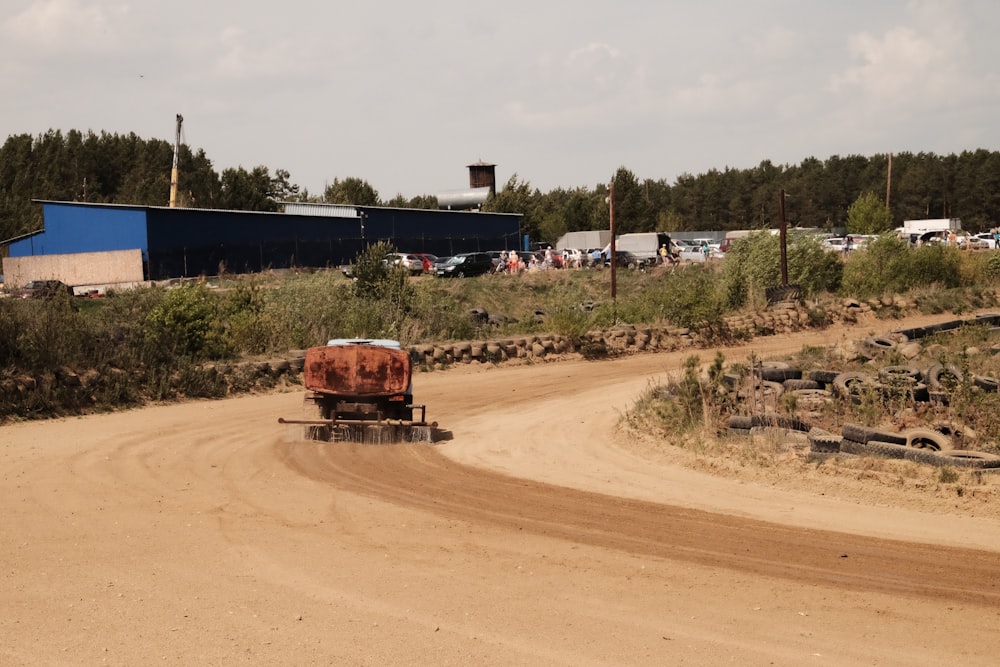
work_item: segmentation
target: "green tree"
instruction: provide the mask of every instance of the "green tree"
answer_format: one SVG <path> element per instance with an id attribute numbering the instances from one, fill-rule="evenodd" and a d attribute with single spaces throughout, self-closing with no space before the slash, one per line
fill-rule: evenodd
<path id="1" fill-rule="evenodd" d="M 487 199 L 482 208 L 485 212 L 510 213 L 517 213 L 523 215 L 522 226 L 522 233 L 528 234 L 532 239 L 537 240 L 541 239 L 541 218 L 539 209 L 541 194 L 537 190 L 533 191 L 529 182 L 520 180 L 516 172 L 510 178 L 502 189 Z"/>
<path id="2" fill-rule="evenodd" d="M 656 231 L 655 226 L 656 219 L 640 185 L 635 175 L 624 167 L 620 167 L 617 171 L 614 178 L 615 216 L 616 234 Z"/>
<path id="3" fill-rule="evenodd" d="M 377 206 L 381 205 L 378 192 L 366 181 L 356 177 L 348 177 L 343 180 L 335 179 L 333 183 L 326 187 L 323 197 L 323 202 L 333 204 L 364 206 Z"/>
<path id="4" fill-rule="evenodd" d="M 279 195 L 275 191 L 274 181 L 266 167 L 259 166 L 248 172 L 242 167 L 224 170 L 221 179 L 221 191 L 220 204 L 222 208 L 234 210 L 275 212 L 278 208 L 277 200 Z"/>
<path id="5" fill-rule="evenodd" d="M 893 222 L 891 212 L 874 192 L 868 191 L 861 195 L 848 209 L 847 224 L 848 233 L 865 234 L 879 234 L 893 229 Z"/>

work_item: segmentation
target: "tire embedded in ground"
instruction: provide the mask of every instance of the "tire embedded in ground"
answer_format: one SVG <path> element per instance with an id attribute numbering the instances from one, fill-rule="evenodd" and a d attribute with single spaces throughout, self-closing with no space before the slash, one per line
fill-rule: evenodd
<path id="1" fill-rule="evenodd" d="M 807 374 L 808 379 L 815 381 L 824 385 L 828 385 L 832 384 L 841 371 L 824 369 L 815 369 L 809 371 Z"/>
<path id="2" fill-rule="evenodd" d="M 811 426 L 802 420 L 792 417 L 788 417 L 780 415 L 753 415 L 751 418 L 753 427 L 763 427 L 780 428 L 806 432 L 810 430 Z"/>
<path id="3" fill-rule="evenodd" d="M 964 375 L 960 368 L 954 364 L 944 364 L 938 363 L 931 366 L 928 370 L 926 376 L 929 387 L 933 390 L 951 390 L 964 381 Z"/>
<path id="4" fill-rule="evenodd" d="M 802 370 L 792 367 L 788 364 L 784 362 L 762 362 L 760 365 L 754 368 L 754 374 L 766 381 L 779 382 L 783 382 L 790 379 L 800 379 L 802 376 Z"/>
<path id="5" fill-rule="evenodd" d="M 879 356 L 898 347 L 896 341 L 884 336 L 870 336 L 862 341 L 862 347 L 863 349 L 873 356 Z"/>
<path id="6" fill-rule="evenodd" d="M 867 373 L 861 372 L 845 372 L 837 375 L 833 383 L 833 389 L 841 398 L 856 403 L 860 403 L 861 399 L 865 392 L 876 390 L 878 387 L 877 383 L 873 377 Z"/>
<path id="7" fill-rule="evenodd" d="M 842 435 L 844 439 L 863 444 L 873 440 L 883 442 L 900 445 L 907 445 L 907 437 L 905 434 L 889 432 L 884 430 L 851 423 L 845 423 L 842 427 Z"/>
<path id="8" fill-rule="evenodd" d="M 878 376 L 880 380 L 890 382 L 910 382 L 915 383 L 922 379 L 920 370 L 916 366 L 898 365 L 890 365 L 879 369 Z"/>
<path id="9" fill-rule="evenodd" d="M 937 458 L 946 464 L 960 467 L 978 469 L 989 469 L 1000 468 L 1000 456 L 990 453 L 967 450 L 944 449 L 936 453 Z"/>
<path id="10" fill-rule="evenodd" d="M 833 402 L 833 396 L 830 391 L 823 389 L 801 389 L 790 392 L 795 398 L 795 404 L 797 409 L 808 412 L 820 412 Z"/>
<path id="11" fill-rule="evenodd" d="M 903 445 L 875 440 L 871 440 L 864 444 L 864 448 L 868 454 L 884 458 L 895 459 L 904 459 L 907 447 Z"/>
<path id="12" fill-rule="evenodd" d="M 809 441 L 811 451 L 821 453 L 835 453 L 840 451 L 842 437 L 819 428 L 813 428 L 809 430 L 807 437 Z"/>
<path id="13" fill-rule="evenodd" d="M 976 376 L 973 381 L 975 385 L 984 391 L 991 392 L 996 392 L 1000 391 L 1000 380 L 992 377 L 980 376 Z"/>
<path id="14" fill-rule="evenodd" d="M 783 381 L 784 390 L 789 391 L 817 389 L 822 389 L 822 384 L 814 380 L 808 379 L 787 379 Z"/>
<path id="15" fill-rule="evenodd" d="M 937 451 L 948 449 L 952 449 L 952 442 L 951 438 L 933 429 L 921 428 L 912 428 L 903 432 L 906 446 L 917 449 L 923 449 Z"/>
<path id="16" fill-rule="evenodd" d="M 749 430 L 753 425 L 751 416 L 747 415 L 730 415 L 727 420 L 727 427 L 730 429 L 737 429 L 749 431 Z"/>

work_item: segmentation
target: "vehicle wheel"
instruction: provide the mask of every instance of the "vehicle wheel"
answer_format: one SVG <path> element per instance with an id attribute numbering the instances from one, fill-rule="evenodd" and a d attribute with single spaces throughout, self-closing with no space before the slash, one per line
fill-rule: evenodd
<path id="1" fill-rule="evenodd" d="M 456 274 L 456 277 L 460 278 L 464 278 L 465 276 L 464 272 L 461 272 L 461 271 Z"/>
<path id="2" fill-rule="evenodd" d="M 311 421 L 316 420 L 327 419 L 330 417 L 325 412 L 321 402 L 307 398 L 305 398 L 303 404 L 303 419 Z M 303 426 L 303 439 L 308 440 L 314 440 L 327 441 L 329 438 L 329 427 L 325 425 L 313 425 L 307 424 Z"/>
<path id="3" fill-rule="evenodd" d="M 906 445 L 911 448 L 938 451 L 946 449 L 951 449 L 952 445 L 951 439 L 943 434 L 935 430 L 923 428 L 917 428 L 913 429 L 909 429 L 902 434 L 906 437 Z"/>

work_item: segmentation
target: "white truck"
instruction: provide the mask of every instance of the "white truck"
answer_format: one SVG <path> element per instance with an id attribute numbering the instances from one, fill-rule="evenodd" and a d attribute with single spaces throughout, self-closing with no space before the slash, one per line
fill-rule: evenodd
<path id="1" fill-rule="evenodd" d="M 957 235 L 962 231 L 960 218 L 944 218 L 942 219 L 927 219 L 905 220 L 902 227 L 897 229 L 899 236 L 913 244 L 922 244 L 937 239 L 943 242 L 947 242 L 949 234 L 954 231 Z"/>
<path id="2" fill-rule="evenodd" d="M 610 230 L 588 230 L 582 231 L 568 232 L 558 239 L 555 246 L 557 250 L 576 249 L 587 250 L 591 250 L 595 248 L 603 248 L 609 244 L 611 235 Z"/>
<path id="3" fill-rule="evenodd" d="M 650 232 L 646 233 L 633 233 L 616 236 L 616 253 L 629 253 L 640 265 L 644 264 L 653 265 L 659 263 L 659 248 L 663 245 L 669 244 L 668 247 L 673 247 L 676 253 L 677 249 L 669 235 L 662 232 Z M 610 253 L 610 242 L 604 249 L 605 257 Z"/>

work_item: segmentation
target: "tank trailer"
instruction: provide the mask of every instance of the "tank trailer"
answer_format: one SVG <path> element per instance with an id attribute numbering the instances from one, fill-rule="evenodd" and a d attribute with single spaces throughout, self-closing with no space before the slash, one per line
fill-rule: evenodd
<path id="1" fill-rule="evenodd" d="M 346 441 L 373 444 L 384 444 L 404 442 L 433 442 L 437 422 L 426 422 L 426 406 L 414 404 L 412 394 L 412 362 L 409 355 L 397 341 L 380 339 L 332 339 L 325 345 L 306 350 L 303 372 L 306 394 L 304 398 L 304 415 L 302 419 L 279 418 L 279 424 L 302 424 L 304 439 L 334 442 Z"/>

